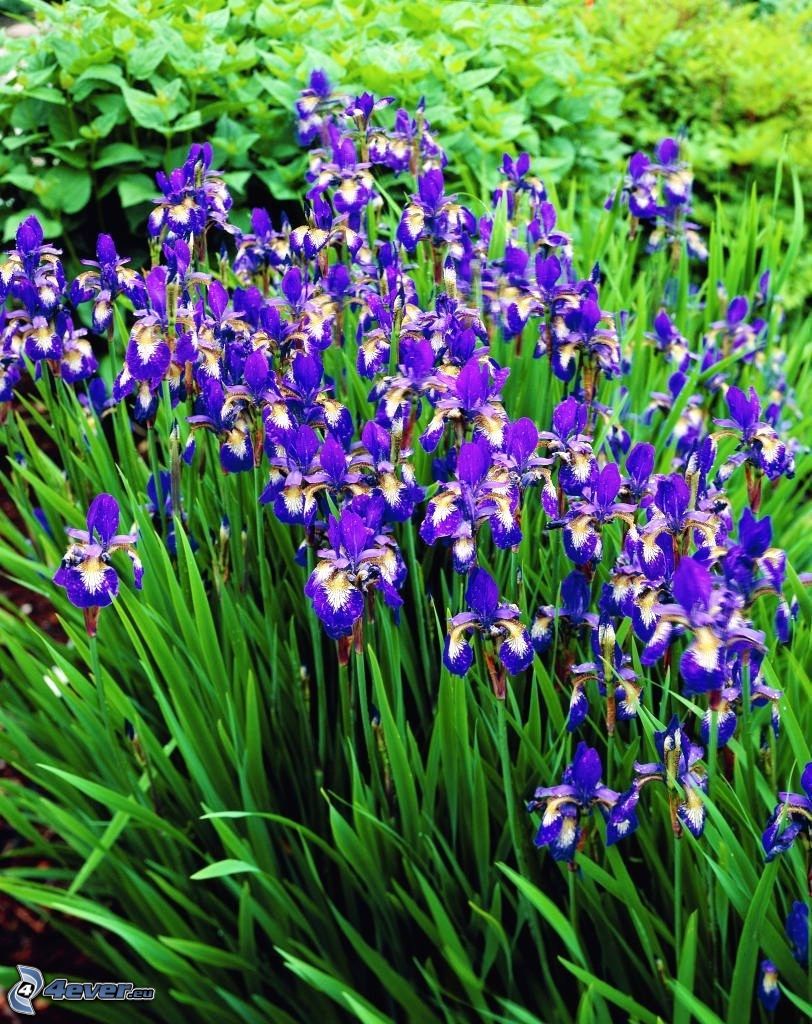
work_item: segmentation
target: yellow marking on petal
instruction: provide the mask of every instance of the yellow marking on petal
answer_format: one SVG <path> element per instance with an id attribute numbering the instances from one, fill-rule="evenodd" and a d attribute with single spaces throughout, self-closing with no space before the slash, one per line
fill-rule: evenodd
<path id="1" fill-rule="evenodd" d="M 529 644 L 527 634 L 520 622 L 513 620 L 503 620 L 501 624 L 507 632 L 509 634 L 503 642 L 515 655 L 520 656 L 526 653 L 530 645 Z"/>
<path id="2" fill-rule="evenodd" d="M 336 611 L 344 607 L 348 602 L 351 594 L 352 588 L 348 578 L 343 572 L 335 572 L 333 576 L 324 582 L 323 588 L 328 601 L 333 610 Z"/>
<path id="3" fill-rule="evenodd" d="M 344 407 L 339 402 L 329 399 L 324 401 L 323 405 L 326 423 L 330 426 L 335 426 L 339 421 Z"/>
<path id="4" fill-rule="evenodd" d="M 576 549 L 580 549 L 587 545 L 593 533 L 590 525 L 591 521 L 591 517 L 587 515 L 583 515 L 577 517 L 570 522 L 569 526 L 572 542 Z"/>
<path id="5" fill-rule="evenodd" d="M 693 827 L 697 830 L 701 828 L 704 820 L 704 806 L 698 794 L 698 791 L 693 787 L 686 787 L 686 798 L 683 804 L 683 813 Z"/>
<path id="6" fill-rule="evenodd" d="M 473 557 L 475 553 L 475 545 L 472 538 L 468 537 L 461 537 L 454 541 L 453 549 L 458 561 L 465 563 L 469 562 Z"/>
<path id="7" fill-rule="evenodd" d="M 405 222 L 411 236 L 413 236 L 419 233 L 423 228 L 425 221 L 425 217 L 421 208 L 416 206 L 409 206 L 405 212 Z"/>
<path id="8" fill-rule="evenodd" d="M 282 429 L 290 429 L 292 425 L 289 412 L 286 405 L 282 403 L 274 403 L 270 408 L 270 418 L 272 423 L 276 426 Z"/>
<path id="9" fill-rule="evenodd" d="M 500 448 L 503 444 L 504 432 L 504 421 L 495 417 L 491 417 L 483 415 L 476 416 L 477 425 L 484 434 L 492 447 Z"/>
<path id="10" fill-rule="evenodd" d="M 394 583 L 398 568 L 398 559 L 393 549 L 387 548 L 381 556 L 377 560 L 384 580 L 389 583 Z"/>
<path id="11" fill-rule="evenodd" d="M 458 659 L 467 643 L 465 639 L 465 633 L 468 626 L 458 626 L 451 629 L 448 634 L 448 654 L 449 658 L 452 662 Z"/>
<path id="12" fill-rule="evenodd" d="M 283 501 L 286 508 L 291 514 L 299 513 L 304 508 L 304 494 L 301 488 L 297 486 L 291 486 L 284 489 L 282 493 Z"/>
<path id="13" fill-rule="evenodd" d="M 455 511 L 455 507 L 457 496 L 452 492 L 445 491 L 436 496 L 432 504 L 432 522 L 435 526 L 443 522 Z"/>
<path id="14" fill-rule="evenodd" d="M 186 224 L 190 219 L 193 202 L 190 198 L 185 198 L 181 204 L 177 204 L 170 207 L 170 215 L 178 224 Z"/>
<path id="15" fill-rule="evenodd" d="M 228 435 L 228 439 L 224 445 L 231 450 L 237 458 L 243 458 L 247 452 L 247 436 L 243 431 L 236 429 L 232 429 Z"/>
<path id="16" fill-rule="evenodd" d="M 721 642 L 717 636 L 707 627 L 701 627 L 696 630 L 694 641 L 691 648 L 695 659 L 700 666 L 707 671 L 712 671 L 718 667 L 719 653 Z"/>
<path id="17" fill-rule="evenodd" d="M 347 205 L 352 205 L 357 199 L 359 192 L 359 187 L 357 182 L 352 179 L 344 179 L 339 187 L 338 191 Z"/>
<path id="18" fill-rule="evenodd" d="M 553 845 L 561 848 L 566 848 L 572 845 L 574 840 L 577 827 L 577 819 L 569 817 L 562 822 L 562 826 L 559 834 Z"/>
<path id="19" fill-rule="evenodd" d="M 755 434 L 756 438 L 761 444 L 761 452 L 762 456 L 767 463 L 772 463 L 777 460 L 781 445 L 780 438 L 770 430 L 760 430 Z"/>
<path id="20" fill-rule="evenodd" d="M 571 456 L 570 465 L 571 470 L 576 479 L 581 483 L 585 482 L 588 479 L 590 471 L 590 457 L 584 453 L 575 453 Z"/>
<path id="21" fill-rule="evenodd" d="M 399 481 L 393 473 L 384 473 L 380 479 L 380 485 L 385 501 L 391 506 L 395 506 L 399 503 L 400 497 L 400 493 L 406 486 Z"/>
<path id="22" fill-rule="evenodd" d="M 654 608 L 657 603 L 659 595 L 656 590 L 651 590 L 639 597 L 638 606 L 642 620 L 646 626 L 652 626 L 656 619 L 656 615 Z"/>
<path id="23" fill-rule="evenodd" d="M 106 566 L 99 557 L 92 557 L 85 560 L 77 567 L 82 579 L 83 584 L 88 593 L 95 594 L 103 588 L 105 576 Z"/>

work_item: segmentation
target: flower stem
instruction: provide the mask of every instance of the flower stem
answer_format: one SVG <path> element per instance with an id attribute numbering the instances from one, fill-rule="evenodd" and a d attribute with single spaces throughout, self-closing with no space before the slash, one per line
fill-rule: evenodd
<path id="1" fill-rule="evenodd" d="M 126 776 L 125 768 L 122 761 L 117 739 L 113 730 L 108 708 L 103 676 L 101 669 L 98 648 L 98 639 L 95 634 L 89 637 L 89 648 L 92 674 L 97 694 L 100 714 L 104 731 L 108 738 L 116 772 L 123 781 Z"/>
<path id="2" fill-rule="evenodd" d="M 516 802 L 512 784 L 511 765 L 508 743 L 505 700 L 496 700 L 497 720 L 497 736 L 503 779 L 503 784 L 510 836 L 520 872 L 526 878 L 532 877 L 525 851 L 525 833 L 519 828 L 516 812 Z M 529 913 L 529 922 L 532 935 L 540 954 L 543 950 L 544 946 L 535 910 Z"/>

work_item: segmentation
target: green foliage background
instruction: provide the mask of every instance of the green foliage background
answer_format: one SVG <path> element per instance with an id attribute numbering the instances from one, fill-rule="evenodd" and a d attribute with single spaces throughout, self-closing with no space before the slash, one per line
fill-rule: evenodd
<path id="1" fill-rule="evenodd" d="M 424 95 L 429 118 L 441 134 L 461 187 L 478 194 L 477 182 L 506 151 L 529 150 L 547 181 L 577 180 L 593 199 L 604 197 L 614 185 L 627 153 L 683 128 L 690 134 L 690 155 L 707 200 L 714 194 L 739 199 L 752 179 L 768 192 L 784 146 L 805 187 L 812 181 L 812 14 L 807 3 L 734 4 L 725 0 L 681 0 L 661 5 L 642 0 L 558 0 L 521 4 L 379 0 L 227 0 L 204 0 L 191 6 L 179 0 L 74 0 L 58 5 L 31 0 L 40 31 L 35 37 L 7 41 L 0 65 L 0 184 L 6 208 L 2 234 L 9 239 L 24 207 L 46 212 L 51 232 L 104 221 L 106 195 L 127 211 L 132 228 L 142 222 L 154 189 L 151 168 L 175 166 L 190 139 L 212 138 L 234 194 L 266 189 L 278 200 L 296 198 L 305 159 L 293 140 L 291 107 L 312 68 L 324 67 L 342 87 L 390 94 L 411 108 Z M 706 201 L 699 214 L 707 220 L 712 210 Z"/>
<path id="2" fill-rule="evenodd" d="M 293 564 L 294 537 L 255 502 L 265 476 L 187 472 L 178 556 L 172 559 L 145 508 L 148 462 L 169 465 L 171 412 L 164 401 L 147 452 L 121 407 L 105 421 L 87 417 L 70 390 L 44 380 L 1 429 L 8 458 L 0 476 L 24 524 L 0 516 L 0 564 L 4 572 L 56 606 L 70 641 L 62 647 L 0 595 L 0 754 L 26 781 L 0 789 L 0 812 L 24 840 L 0 870 L 1 892 L 47 916 L 109 976 L 129 977 L 158 989 L 154 1007 L 117 1007 L 116 1020 L 280 1024 L 305 1021 L 420 1024 L 659 1023 L 738 1024 L 753 1017 L 756 964 L 763 954 L 779 964 L 785 1020 L 809 1014 L 809 978 L 792 959 L 782 929 L 788 908 L 804 892 L 807 868 L 800 847 L 765 870 L 758 836 L 781 788 L 792 787 L 810 756 L 812 604 L 797 575 L 812 562 L 807 452 L 801 453 L 796 479 L 766 490 L 764 508 L 790 561 L 788 589 L 803 609 L 790 646 L 771 641 L 764 678 L 784 690 L 782 739 L 762 747 L 768 709 L 744 716 L 732 776 L 713 757 L 706 837 L 673 842 L 664 793 L 647 796 L 644 827 L 626 846 L 606 851 L 597 825 L 573 875 L 530 846 L 533 828 L 521 805 L 537 785 L 556 782 L 571 752 L 564 730 L 566 699 L 542 658 L 497 702 L 481 665 L 462 681 L 441 669 L 443 619 L 461 606 L 459 592 L 429 603 L 423 585 L 437 553 L 417 553 L 412 523 L 402 529 L 409 567 L 407 620 L 399 631 L 385 614 L 370 625 L 365 651 L 342 671 L 301 595 L 305 572 Z M 137 226 L 153 193 L 152 169 L 177 162 L 189 140 L 212 136 L 232 189 L 248 198 L 259 181 L 279 198 L 301 195 L 303 158 L 292 138 L 291 103 L 310 69 L 323 66 L 346 87 L 370 88 L 412 105 L 423 95 L 462 189 L 487 196 L 502 150 L 530 149 L 549 182 L 561 182 L 561 227 L 574 233 L 581 274 L 599 259 L 605 275 L 602 304 L 633 313 L 626 348 L 632 371 L 601 398 L 619 409 L 621 383 L 637 413 L 669 377 L 644 340 L 672 269 L 662 252 L 640 263 L 618 214 L 600 209 L 629 152 L 684 124 L 709 223 L 710 265 L 693 278 L 684 258 L 678 272 L 677 325 L 695 343 L 721 311 L 716 285 L 752 297 L 757 274 L 768 267 L 787 306 L 804 299 L 802 189 L 811 183 L 809 17 L 805 5 L 598 0 L 593 7 L 565 0 L 538 5 L 321 3 L 219 2 L 32 4 L 50 26 L 38 39 L 10 41 L 0 62 L 0 166 L 8 236 L 25 208 L 40 208 L 58 245 L 120 204 Z M 80 525 L 92 494 L 112 492 L 138 527 L 146 573 L 142 595 L 125 586 L 89 645 L 80 616 L 50 580 L 64 550 L 63 527 Z M 609 742 L 594 730 L 609 784 L 625 784 L 633 761 L 652 758 L 652 734 L 677 703 L 691 718 L 699 710 L 672 690 L 670 674 L 651 674 L 642 717 Z M 497 554 L 489 568 L 524 609 L 553 600 L 567 564 L 559 545 L 542 549 L 537 515 L 517 556 Z M 812 331 L 797 309 L 783 322 L 775 302 L 768 335 L 797 391 L 797 438 L 812 432 Z M 561 389 L 543 362 L 504 348 L 509 412 L 547 423 Z M 327 353 L 331 375 L 352 382 L 346 399 L 355 414 L 367 408 L 350 345 Z M 673 451 L 664 444 L 680 409 L 634 437 L 658 441 L 658 470 L 667 471 Z M 797 174 L 792 207 L 773 174 L 782 151 Z M 120 319 L 103 374 L 115 374 L 128 331 Z M 744 482 L 731 484 L 736 511 L 745 504 Z M 109 1021 L 109 1011 L 88 1002 L 82 1012 Z M 764 606 L 756 624 L 769 631 L 773 608 Z M 232 523 L 230 541 L 218 533 L 224 512 Z M 43 532 L 33 508 L 42 508 L 52 533 Z M 216 463 L 216 447 L 206 442 L 200 456 Z M 431 267 L 416 270 L 429 295 Z"/>

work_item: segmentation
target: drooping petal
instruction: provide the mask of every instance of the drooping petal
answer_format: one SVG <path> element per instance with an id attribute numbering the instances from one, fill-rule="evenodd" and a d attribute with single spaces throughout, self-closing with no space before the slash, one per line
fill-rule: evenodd
<path id="1" fill-rule="evenodd" d="M 533 659 L 533 647 L 528 632 L 522 623 L 516 620 L 498 620 L 498 624 L 507 634 L 499 644 L 498 653 L 501 660 L 508 672 L 515 675 L 523 671 L 529 667 Z"/>

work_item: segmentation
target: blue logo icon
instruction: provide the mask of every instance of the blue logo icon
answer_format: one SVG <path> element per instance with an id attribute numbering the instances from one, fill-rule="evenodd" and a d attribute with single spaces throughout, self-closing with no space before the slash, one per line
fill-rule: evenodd
<path id="1" fill-rule="evenodd" d="M 32 1003 L 44 987 L 44 979 L 42 974 L 37 968 L 23 965 L 17 965 L 17 969 L 21 979 L 9 989 L 7 995 L 7 1001 L 11 1010 L 18 1014 L 31 1016 L 36 1013 Z"/>
<path id="2" fill-rule="evenodd" d="M 24 965 L 16 965 L 20 978 L 7 992 L 6 997 L 8 1005 L 13 1012 L 20 1015 L 33 1016 L 36 1012 L 32 1002 L 38 997 L 59 1001 L 63 1000 L 72 1001 L 150 1001 L 155 999 L 155 990 L 151 988 L 136 988 L 132 982 L 70 982 L 65 978 L 52 979 L 46 986 L 44 976 L 38 968 Z"/>

